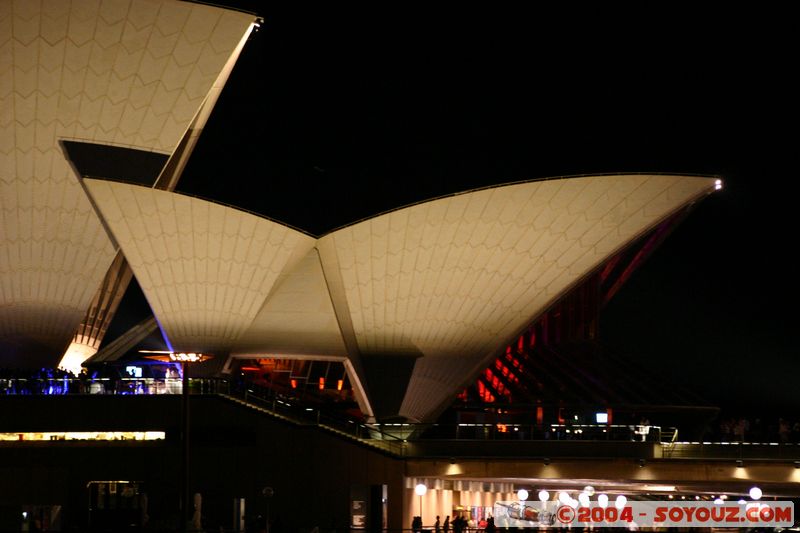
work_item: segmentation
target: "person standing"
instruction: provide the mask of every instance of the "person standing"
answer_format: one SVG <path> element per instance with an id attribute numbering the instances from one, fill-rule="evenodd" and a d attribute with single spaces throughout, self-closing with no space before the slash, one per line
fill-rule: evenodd
<path id="1" fill-rule="evenodd" d="M 434 526 L 435 533 L 441 533 L 440 516 L 438 515 L 437 514 Z"/>

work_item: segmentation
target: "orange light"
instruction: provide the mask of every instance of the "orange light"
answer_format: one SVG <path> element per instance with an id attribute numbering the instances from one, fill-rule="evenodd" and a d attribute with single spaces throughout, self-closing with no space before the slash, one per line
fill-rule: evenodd
<path id="1" fill-rule="evenodd" d="M 291 388 L 296 389 L 297 387 L 297 381 L 296 379 L 292 379 L 290 380 Z"/>
<path id="2" fill-rule="evenodd" d="M 171 361 L 192 363 L 190 362 L 202 362 L 206 357 L 205 355 L 198 353 L 191 352 L 189 353 L 179 352 L 181 353 L 170 353 L 169 357 Z"/>
<path id="3" fill-rule="evenodd" d="M 320 377 L 319 380 L 319 385 L 318 383 L 319 390 L 323 390 L 325 387 L 325 379 L 324 377 Z"/>
<path id="4" fill-rule="evenodd" d="M 342 381 L 341 379 L 337 381 L 337 390 L 340 391 L 342 390 L 343 386 L 343 379 Z"/>

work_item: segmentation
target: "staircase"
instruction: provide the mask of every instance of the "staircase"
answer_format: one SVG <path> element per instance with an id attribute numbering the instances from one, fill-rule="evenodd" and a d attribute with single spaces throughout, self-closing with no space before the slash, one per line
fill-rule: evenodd
<path id="1" fill-rule="evenodd" d="M 321 430 L 370 448 L 399 457 L 404 454 L 405 444 L 398 440 L 384 440 L 367 438 L 359 436 L 360 432 L 368 436 L 371 430 L 367 424 L 352 422 L 354 430 L 357 434 L 353 434 L 328 424 L 318 421 L 316 423 L 285 415 L 265 406 L 254 403 L 254 398 L 240 398 L 226 394 L 217 395 L 229 401 L 243 406 L 278 420 L 302 427 L 315 427 Z"/>

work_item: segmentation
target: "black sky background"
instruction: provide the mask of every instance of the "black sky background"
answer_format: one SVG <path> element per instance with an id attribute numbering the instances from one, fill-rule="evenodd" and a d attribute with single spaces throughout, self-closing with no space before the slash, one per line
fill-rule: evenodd
<path id="1" fill-rule="evenodd" d="M 412 202 L 480 186 L 557 175 L 629 171 L 687 172 L 721 174 L 726 188 L 702 202 L 603 311 L 601 337 L 606 347 L 632 357 L 662 379 L 687 385 L 715 403 L 749 411 L 798 412 L 796 345 L 796 182 L 798 127 L 797 38 L 781 13 L 695 13 L 583 11 L 570 5 L 561 12 L 529 11 L 432 13 L 399 6 L 367 12 L 270 13 L 265 4 L 237 2 L 266 19 L 244 50 L 179 185 L 179 190 L 248 209 L 315 234 Z"/>

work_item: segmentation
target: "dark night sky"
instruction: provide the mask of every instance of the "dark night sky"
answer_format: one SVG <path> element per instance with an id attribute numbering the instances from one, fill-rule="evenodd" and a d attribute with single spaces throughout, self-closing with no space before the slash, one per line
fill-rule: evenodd
<path id="1" fill-rule="evenodd" d="M 638 360 L 667 380 L 681 380 L 715 403 L 797 411 L 800 401 L 794 391 L 797 373 L 793 329 L 797 292 L 790 250 L 794 249 L 798 110 L 793 39 L 779 16 L 714 14 L 714 19 L 651 13 L 565 12 L 452 12 L 438 16 L 426 12 L 310 13 L 290 18 L 253 5 L 266 22 L 246 47 L 181 182 L 179 190 L 246 208 L 317 234 L 384 210 L 445 193 L 508 181 L 580 173 L 639 171 L 716 173 L 726 179 L 725 189 L 701 203 L 615 298 L 602 315 L 603 343 Z"/>

